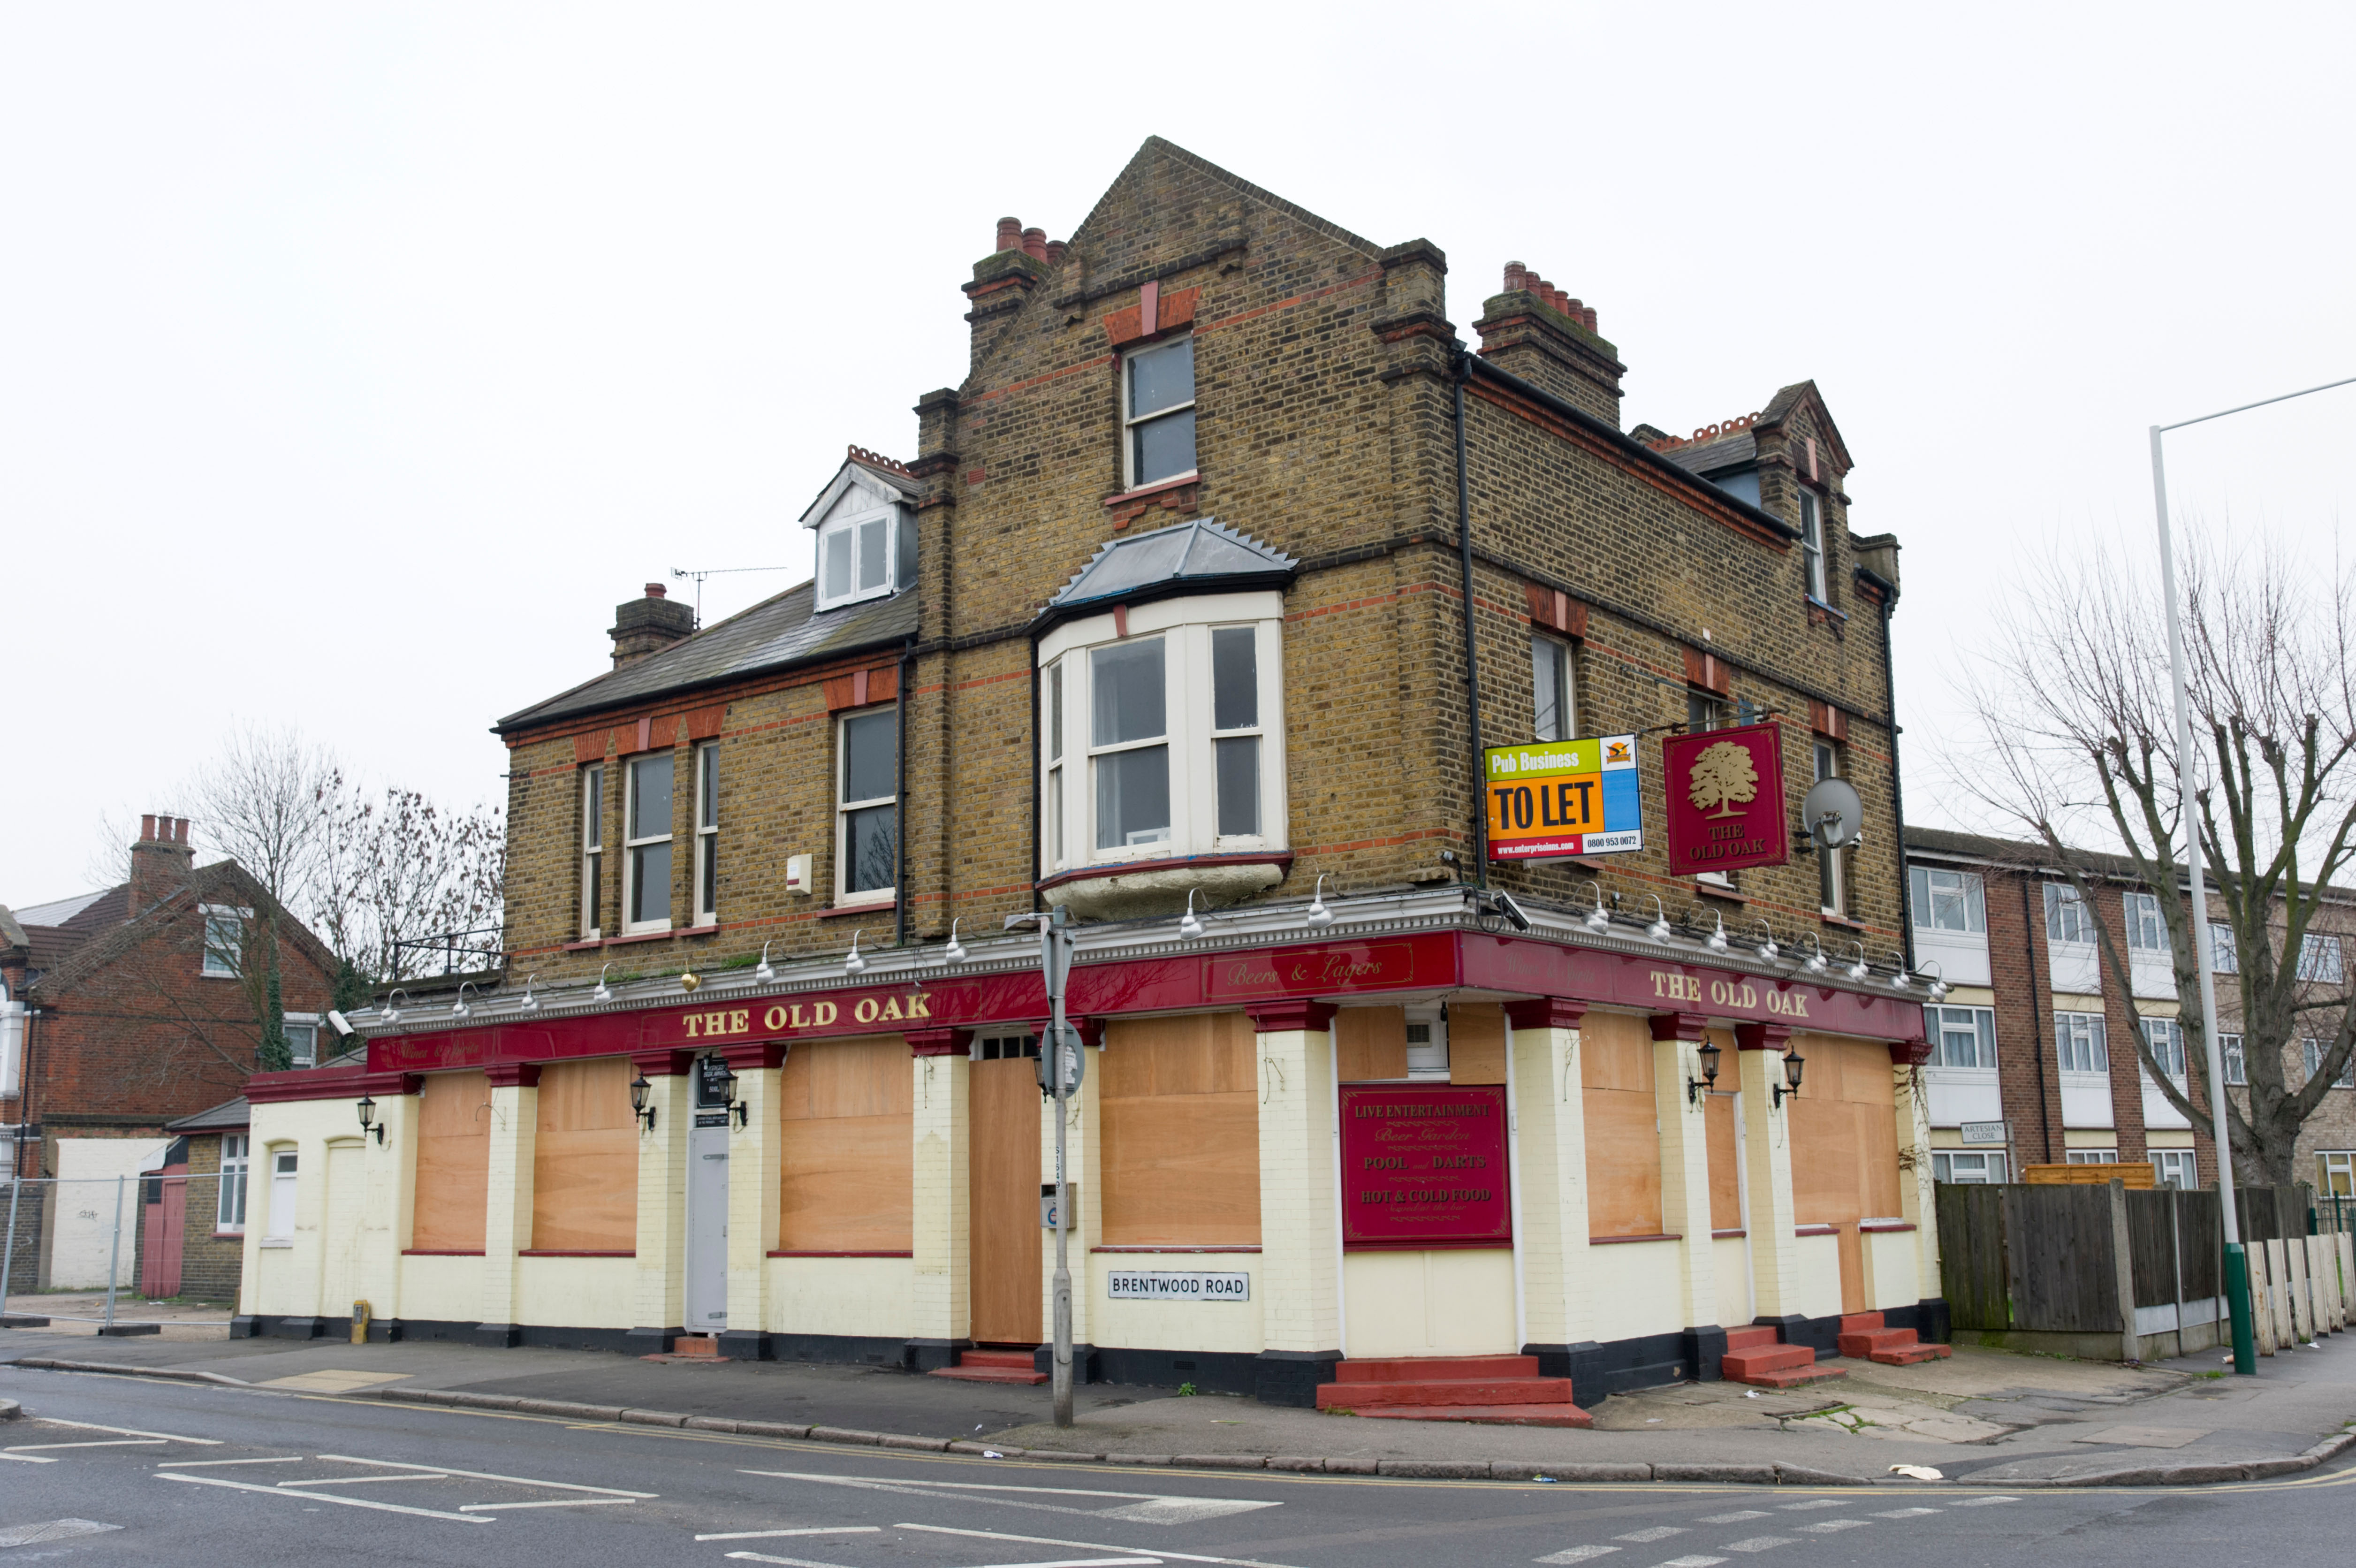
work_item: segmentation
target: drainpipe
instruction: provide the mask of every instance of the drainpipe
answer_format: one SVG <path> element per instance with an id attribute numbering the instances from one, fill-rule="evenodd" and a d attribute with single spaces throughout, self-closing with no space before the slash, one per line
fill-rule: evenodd
<path id="1" fill-rule="evenodd" d="M 907 752 L 909 683 L 916 636 L 913 632 L 905 643 L 897 664 L 895 763 L 895 897 L 894 946 L 904 946 L 907 940 L 909 888 L 908 877 Z"/>
<path id="2" fill-rule="evenodd" d="M 1485 820 L 1486 780 L 1483 771 L 1483 741 L 1478 676 L 1472 542 L 1470 533 L 1469 490 L 1466 448 L 1464 386 L 1471 374 L 1469 355 L 1460 349 L 1454 357 L 1453 414 L 1462 612 L 1467 664 L 1466 680 L 1472 759 L 1476 784 L 1472 821 L 1475 874 L 1478 887 L 1487 888 Z"/>
<path id="3" fill-rule="evenodd" d="M 2051 1163 L 2052 1153 L 2047 1079 L 2047 1069 L 2041 1024 L 2043 1007 L 2038 997 L 2037 972 L 2038 956 L 2026 871 L 2016 876 L 2020 889 L 2024 923 L 2024 936 L 2032 1007 L 2032 1037 L 2037 1057 L 2040 1130 L 2046 1160 Z"/>
<path id="4" fill-rule="evenodd" d="M 1896 595 L 1894 585 L 1882 595 L 1881 616 L 1885 675 L 1886 711 L 1889 723 L 1894 826 L 1897 837 L 1901 875 L 1902 951 L 1909 972 L 1916 969 L 1915 938 L 1911 902 L 1911 868 L 1908 865 L 1903 837 L 1904 818 L 1899 736 L 1901 732 L 1896 717 L 1893 651 L 1890 625 Z"/>

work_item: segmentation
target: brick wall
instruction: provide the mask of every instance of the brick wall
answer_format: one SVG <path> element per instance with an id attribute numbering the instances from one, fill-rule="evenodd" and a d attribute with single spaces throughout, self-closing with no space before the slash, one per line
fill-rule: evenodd
<path id="1" fill-rule="evenodd" d="M 189 1136 L 182 1262 L 181 1295 L 187 1299 L 235 1304 L 241 1273 L 243 1233 L 216 1234 L 220 1191 L 221 1133 L 198 1133 Z"/>

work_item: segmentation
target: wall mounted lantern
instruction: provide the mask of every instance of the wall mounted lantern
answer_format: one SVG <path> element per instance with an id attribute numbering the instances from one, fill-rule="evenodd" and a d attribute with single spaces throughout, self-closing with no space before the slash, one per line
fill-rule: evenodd
<path id="1" fill-rule="evenodd" d="M 382 1145 L 385 1131 L 383 1125 L 376 1121 L 376 1103 L 371 1097 L 365 1094 L 356 1104 L 358 1118 L 365 1134 L 372 1133 L 377 1142 Z"/>
<path id="2" fill-rule="evenodd" d="M 651 1086 L 648 1080 L 641 1071 L 628 1086 L 633 1110 L 641 1126 L 642 1132 L 650 1132 L 656 1123 L 657 1109 L 648 1103 Z"/>
<path id="3" fill-rule="evenodd" d="M 1689 1077 L 1687 1081 L 1689 1105 L 1697 1103 L 1702 1096 L 1713 1091 L 1716 1079 L 1719 1074 L 1722 1049 L 1714 1042 L 1705 1038 L 1697 1050 L 1703 1078 L 1697 1081 Z"/>
<path id="4" fill-rule="evenodd" d="M 1783 1064 L 1788 1088 L 1783 1085 L 1772 1086 L 1773 1104 L 1779 1108 L 1786 1098 L 1796 1097 L 1800 1091 L 1805 1059 L 1794 1050 L 1785 1055 Z"/>

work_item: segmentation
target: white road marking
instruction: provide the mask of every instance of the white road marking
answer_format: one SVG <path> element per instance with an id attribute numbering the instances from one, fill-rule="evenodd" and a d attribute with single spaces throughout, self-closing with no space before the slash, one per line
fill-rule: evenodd
<path id="1" fill-rule="evenodd" d="M 60 1462 L 56 1459 L 42 1455 L 0 1451 L 0 1460 L 13 1460 L 28 1463 L 48 1464 Z"/>
<path id="2" fill-rule="evenodd" d="M 612 1497 L 639 1499 L 653 1498 L 660 1495 L 612 1487 L 563 1483 L 492 1473 L 477 1472 L 451 1467 L 323 1454 L 316 1456 L 322 1461 L 348 1463 L 435 1474 L 552 1489 L 582 1492 Z"/>
<path id="3" fill-rule="evenodd" d="M 2012 1496 L 1992 1496 L 1961 1499 L 1949 1506 L 1955 1507 L 1974 1507 L 2017 1502 L 2021 1499 Z"/>
<path id="4" fill-rule="evenodd" d="M 1171 1525 L 1192 1523 L 1281 1505 L 1280 1501 L 1205 1498 L 1078 1488 L 1001 1486 L 976 1483 L 901 1480 L 884 1481 L 814 1473 L 776 1472 L 745 1469 L 740 1473 L 939 1498 L 951 1498 L 1092 1519 Z M 1000 1492 L 1135 1500 L 1119 1508 L 1080 1509 L 1008 1497 L 975 1495 Z"/>
<path id="5" fill-rule="evenodd" d="M 585 1497 L 569 1498 L 459 1505 L 462 1512 L 473 1513 L 525 1509 L 616 1505 L 626 1505 L 640 1499 L 635 1497 Z"/>
<path id="6" fill-rule="evenodd" d="M 1729 1561 L 1723 1557 L 1700 1554 L 1691 1554 L 1665 1561 L 1659 1568 L 1713 1568 Z"/>
<path id="7" fill-rule="evenodd" d="M 300 1455 L 273 1458 L 251 1458 L 211 1461 L 171 1461 L 159 1463 L 156 1468 L 163 1469 L 297 1463 L 303 1462 Z"/>
<path id="8" fill-rule="evenodd" d="M 1757 1552 L 1783 1545 L 1794 1543 L 1795 1538 L 1760 1536 L 1728 1543 L 1726 1550 L 1746 1552 Z"/>
<path id="9" fill-rule="evenodd" d="M 123 1428 L 52 1417 L 39 1418 L 42 1423 L 59 1425 L 75 1429 L 104 1432 L 124 1436 L 156 1439 L 212 1446 L 221 1445 L 222 1441 L 136 1429 Z"/>
<path id="10" fill-rule="evenodd" d="M 1113 1557 L 1108 1558 L 1069 1559 L 1037 1563 L 989 1565 L 989 1568 L 1156 1568 L 1163 1561 L 1158 1557 Z"/>
<path id="11" fill-rule="evenodd" d="M 1922 1507 L 1912 1507 L 1878 1512 L 1872 1517 L 1894 1520 L 1920 1517 L 1934 1514 L 1942 1510 L 1936 1508 Z"/>
<path id="12" fill-rule="evenodd" d="M 842 1568 L 842 1565 L 784 1556 L 773 1555 L 741 1550 L 726 1553 L 727 1558 L 766 1563 L 786 1565 L 786 1568 Z"/>
<path id="13" fill-rule="evenodd" d="M 1765 1511 L 1746 1509 L 1708 1516 L 1702 1516 L 1697 1522 L 1717 1524 L 1740 1522 L 1770 1517 Z"/>
<path id="14" fill-rule="evenodd" d="M 330 1502 L 346 1506 L 470 1523 L 490 1524 L 498 1521 L 487 1517 L 383 1503 L 369 1499 L 351 1498 L 327 1492 L 290 1491 L 273 1487 L 235 1481 L 221 1477 L 199 1477 L 171 1471 L 159 1475 L 155 1478 L 233 1489 L 284 1499 L 305 1499 Z"/>
<path id="15" fill-rule="evenodd" d="M 1139 1549 L 1100 1543 L 950 1528 L 904 1522 L 894 1528 L 917 1531 L 978 1539 L 1060 1546 L 1084 1550 L 1146 1554 Z M 1234 1568 L 1290 1568 L 1287 1565 L 1251 1560 L 1182 1552 L 1162 1549 L 1147 1549 L 1154 1559 L 1228 1565 Z"/>
<path id="16" fill-rule="evenodd" d="M 1574 1564 L 1593 1560 L 1622 1550 L 1613 1545 L 1591 1544 L 1572 1547 L 1535 1560 L 1537 1563 L 1553 1564 Z"/>
<path id="17" fill-rule="evenodd" d="M 1676 1534 L 1686 1532 L 1684 1527 L 1656 1526 L 1624 1533 L 1613 1538 L 1619 1541 L 1642 1543 L 1648 1543 L 1665 1540 Z"/>
<path id="18" fill-rule="evenodd" d="M 1776 1505 L 1783 1511 L 1794 1511 L 1812 1510 L 1847 1506 L 1852 1499 L 1816 1498 Z"/>
<path id="19" fill-rule="evenodd" d="M 429 1481 L 450 1478 L 445 1472 L 431 1474 L 404 1474 L 387 1476 L 334 1477 L 317 1477 L 279 1482 L 277 1486 L 284 1488 L 316 1487 Z"/>
<path id="20" fill-rule="evenodd" d="M 700 1534 L 693 1537 L 696 1541 L 725 1541 L 859 1533 L 881 1533 L 881 1527 L 812 1527 L 809 1528 Z"/>
<path id="21" fill-rule="evenodd" d="M 66 1518 L 42 1523 L 17 1527 L 0 1531 L 0 1548 L 11 1548 L 59 1541 L 111 1531 L 123 1528 L 118 1525 L 74 1518 Z M 28 1558 L 12 1561 L 32 1561 Z"/>
<path id="22" fill-rule="evenodd" d="M 1826 1520 L 1813 1524 L 1798 1527 L 1808 1532 L 1821 1534 L 1829 1534 L 1855 1528 L 1868 1527 L 1869 1521 L 1852 1518 L 1844 1518 Z"/>
<path id="23" fill-rule="evenodd" d="M 49 1444 L 12 1445 L 5 1451 L 11 1455 L 59 1449 L 79 1449 L 116 1446 L 152 1445 L 165 1445 L 166 1440 L 148 1438 L 115 1439 Z"/>

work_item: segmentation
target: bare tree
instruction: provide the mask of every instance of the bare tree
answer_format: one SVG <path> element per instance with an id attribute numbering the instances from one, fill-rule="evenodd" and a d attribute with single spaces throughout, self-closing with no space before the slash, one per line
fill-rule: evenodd
<path id="1" fill-rule="evenodd" d="M 325 847 L 316 890 L 320 931 L 329 945 L 382 984 L 412 977 L 419 961 L 402 945 L 446 934 L 492 930 L 501 925 L 505 857 L 504 814 L 496 806 L 456 811 L 437 806 L 418 791 L 390 787 L 372 796 L 336 777 L 325 796 Z"/>
<path id="2" fill-rule="evenodd" d="M 2329 886 L 2356 854 L 2356 700 L 2350 670 L 2351 576 L 2340 572 L 2319 585 L 2281 552 L 2260 551 L 2232 557 L 2196 553 L 2187 571 L 2184 609 L 2195 757 L 2193 815 L 2234 954 L 2241 1014 L 2247 1091 L 2226 1107 L 2239 1176 L 2280 1184 L 2295 1180 L 2298 1133 L 2356 1050 L 2356 1011 L 2342 973 L 2327 976 L 2300 959 Z M 2049 562 L 1998 614 L 1993 654 L 1966 682 L 1985 745 L 1956 772 L 1979 800 L 2033 832 L 2088 902 L 2104 873 L 2072 843 L 2114 843 L 2164 916 L 2190 1082 L 2179 1081 L 2139 1029 L 2133 1047 L 2147 1078 L 2198 1129 L 2214 1134 L 2204 1105 L 2209 1042 L 2201 1026 L 2196 930 L 2182 873 L 2185 803 L 2179 796 L 2163 603 L 2150 572 L 2101 550 L 2080 569 Z M 2296 1038 L 2330 1035 L 2317 1069 L 2294 1090 L 2284 1063 Z M 2130 972 L 2116 931 L 2093 921 L 2107 970 L 2122 979 Z"/>
<path id="3" fill-rule="evenodd" d="M 212 847 L 237 862 L 281 903 L 297 903 L 310 891 L 322 853 L 325 831 L 320 803 L 328 782 L 337 772 L 333 757 L 290 726 L 271 728 L 247 723 L 230 731 L 215 755 L 197 769 L 190 788 L 198 832 Z"/>

